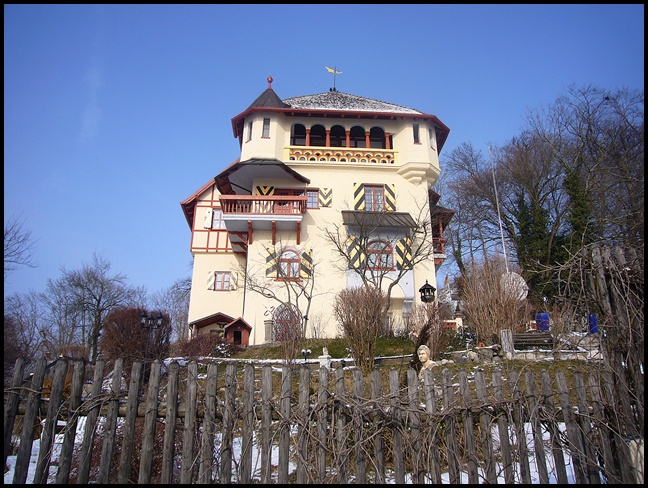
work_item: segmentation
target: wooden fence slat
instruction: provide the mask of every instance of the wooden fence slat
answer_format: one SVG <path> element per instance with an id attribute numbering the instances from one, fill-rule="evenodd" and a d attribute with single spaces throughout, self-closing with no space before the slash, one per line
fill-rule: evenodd
<path id="1" fill-rule="evenodd" d="M 526 432 L 525 426 L 526 422 L 523 413 L 522 403 L 523 401 L 518 381 L 518 373 L 513 369 L 509 374 L 509 381 L 511 385 L 512 399 L 513 399 L 512 408 L 512 412 L 514 427 L 516 434 L 518 460 L 520 467 L 520 476 L 522 484 L 531 484 L 531 477 Z"/>
<path id="2" fill-rule="evenodd" d="M 196 424 L 196 413 L 197 407 L 196 403 L 197 397 L 197 365 L 196 361 L 191 361 L 188 366 L 187 371 L 185 402 L 185 411 L 183 437 L 183 445 L 180 480 L 180 484 L 190 484 L 193 480 L 193 475 L 195 464 L 195 443 L 194 436 Z"/>
<path id="3" fill-rule="evenodd" d="M 326 478 L 326 463 L 327 447 L 328 425 L 327 419 L 328 415 L 327 409 L 329 394 L 328 386 L 329 380 L 329 369 L 323 365 L 319 370 L 319 385 L 317 411 L 317 437 L 318 443 L 316 451 L 316 468 L 317 478 L 320 483 L 324 483 Z"/>
<path id="4" fill-rule="evenodd" d="M 438 434 L 440 422 L 436 420 L 436 416 L 437 412 L 435 388 L 433 373 L 430 369 L 426 369 L 423 376 L 425 389 L 425 396 L 426 412 L 432 416 L 434 425 L 431 426 L 432 433 L 427 451 L 428 453 L 427 457 L 428 461 L 429 472 L 433 483 L 438 484 L 442 483 L 438 439 Z"/>
<path id="5" fill-rule="evenodd" d="M 289 423 L 291 407 L 292 371 L 288 365 L 285 365 L 282 369 L 280 405 L 280 416 L 281 418 L 279 430 L 278 464 L 277 471 L 278 478 L 277 482 L 280 484 L 288 484 L 288 476 L 290 445 L 290 423 Z"/>
<path id="6" fill-rule="evenodd" d="M 372 405 L 375 410 L 375 414 L 374 427 L 378 428 L 374 436 L 374 451 L 375 481 L 376 484 L 385 484 L 385 461 L 383 428 L 385 423 L 381 406 L 379 400 L 383 396 L 382 387 L 382 379 L 380 370 L 375 368 L 371 371 Z"/>
<path id="7" fill-rule="evenodd" d="M 310 368 L 303 364 L 300 368 L 299 407 L 298 414 L 299 415 L 297 455 L 297 465 L 296 472 L 298 484 L 307 484 L 307 479 L 308 441 L 309 437 L 310 419 L 310 407 L 309 403 L 310 391 Z"/>
<path id="8" fill-rule="evenodd" d="M 390 402 L 392 407 L 391 412 L 391 423 L 393 450 L 393 466 L 396 484 L 405 484 L 404 456 L 403 449 L 403 433 L 402 414 L 400 404 L 401 400 L 400 395 L 400 388 L 399 373 L 397 369 L 393 368 L 389 371 Z"/>
<path id="9" fill-rule="evenodd" d="M 626 420 L 622 410 L 619 406 L 620 402 L 617 390 L 615 387 L 616 374 L 613 378 L 613 373 L 608 370 L 603 372 L 606 403 L 611 406 L 613 414 L 609 420 L 612 430 L 613 445 L 615 450 L 615 457 L 618 461 L 622 482 L 624 484 L 631 484 L 636 482 L 632 473 L 632 467 L 630 463 L 630 454 L 627 448 L 626 441 L 621 432 L 624 432 Z"/>
<path id="10" fill-rule="evenodd" d="M 163 445 L 163 455 L 161 471 L 161 484 L 171 484 L 173 481 L 173 474 L 175 447 L 175 436 L 177 413 L 178 403 L 179 363 L 176 361 L 172 361 L 168 368 L 167 382 L 166 407 L 165 429 Z"/>
<path id="11" fill-rule="evenodd" d="M 217 364 L 209 363 L 207 370 L 207 377 L 204 400 L 204 415 L 202 423 L 200 462 L 197 484 L 210 484 L 213 482 L 214 450 L 214 441 L 216 417 L 216 407 L 217 399 L 216 395 L 217 389 Z"/>
<path id="12" fill-rule="evenodd" d="M 68 363 L 65 358 L 56 360 L 45 422 L 42 432 L 38 458 L 34 478 L 34 484 L 43 484 L 47 483 L 48 479 L 51 457 L 55 439 L 55 433 L 58 421 L 59 411 L 62 401 L 63 392 L 68 368 Z"/>
<path id="13" fill-rule="evenodd" d="M 363 432 L 364 432 L 364 420 L 362 410 L 360 406 L 364 404 L 364 384 L 361 370 L 355 366 L 353 370 L 354 394 L 354 400 L 356 407 L 353 411 L 353 415 L 352 422 L 354 434 L 355 477 L 356 483 L 361 484 L 366 484 L 367 475 L 366 470 L 366 455 Z"/>
<path id="14" fill-rule="evenodd" d="M 41 400 L 41 389 L 45 375 L 46 359 L 43 357 L 37 361 L 32 378 L 23 421 L 23 427 L 19 445 L 14 473 L 13 484 L 25 484 L 27 478 L 36 426 L 38 412 Z"/>
<path id="15" fill-rule="evenodd" d="M 132 456 L 134 445 L 134 436 L 136 421 L 138 413 L 138 408 L 141 385 L 142 364 L 139 360 L 133 363 L 131 370 L 131 376 L 127 401 L 127 410 L 123 425 L 123 436 L 120 463 L 118 469 L 118 484 L 129 484 Z"/>
<path id="16" fill-rule="evenodd" d="M 85 369 L 85 361 L 75 361 L 72 379 L 64 437 L 59 458 L 59 465 L 56 477 L 56 484 L 68 484 L 77 429 L 78 419 L 78 410 L 81 404 L 81 399 Z"/>
<path id="17" fill-rule="evenodd" d="M 97 484 L 107 484 L 109 481 L 109 476 L 113 455 L 119 406 L 119 398 L 121 391 L 121 387 L 123 363 L 123 358 L 118 358 L 115 363 L 111 385 L 111 394 L 108 403 L 108 410 L 104 425 L 103 440 Z"/>
<path id="18" fill-rule="evenodd" d="M 460 471 L 460 456 L 457 438 L 456 420 L 452 412 L 454 405 L 454 395 L 451 374 L 448 369 L 444 369 L 442 373 L 443 395 L 443 412 L 446 416 L 445 417 L 447 456 L 449 479 L 451 484 L 457 484 L 461 482 Z"/>
<path id="19" fill-rule="evenodd" d="M 335 370 L 335 394 L 338 400 L 336 418 L 336 435 L 337 443 L 335 451 L 337 455 L 338 463 L 337 462 L 338 480 L 339 484 L 348 484 L 348 445 L 347 424 L 345 407 L 342 403 L 346 397 L 344 377 L 344 368 L 341 366 Z"/>
<path id="20" fill-rule="evenodd" d="M 421 446 L 421 420 L 419 394 L 420 384 L 417 373 L 413 368 L 408 368 L 407 373 L 407 383 L 408 405 L 409 409 L 408 414 L 408 422 L 410 427 L 411 437 L 411 453 L 410 458 L 413 471 L 412 480 L 413 484 L 423 484 L 425 481 L 425 471 Z"/>
<path id="21" fill-rule="evenodd" d="M 497 402 L 497 417 L 498 433 L 504 473 L 504 479 L 506 484 L 511 484 L 515 483 L 514 470 L 510 445 L 510 434 L 508 424 L 508 408 L 506 408 L 505 399 L 503 390 L 502 373 L 501 368 L 496 368 L 492 373 L 494 395 Z"/>
<path id="22" fill-rule="evenodd" d="M 584 380 L 582 374 L 574 371 L 573 376 L 576 393 L 578 409 L 578 413 L 577 420 L 582 433 L 582 439 L 584 446 L 586 469 L 587 474 L 590 484 L 600 484 L 600 480 L 599 467 L 597 461 L 597 457 L 595 453 L 595 448 L 592 442 L 592 425 L 586 395 Z"/>
<path id="23" fill-rule="evenodd" d="M 548 484 L 549 481 L 543 437 L 542 426 L 540 416 L 540 406 L 537 398 L 535 386 L 535 378 L 532 371 L 528 370 L 525 375 L 526 388 L 529 414 L 533 437 L 534 447 L 534 453 L 536 461 L 536 467 L 540 484 Z"/>
<path id="24" fill-rule="evenodd" d="M 265 364 L 262 368 L 262 417 L 261 440 L 261 484 L 270 484 L 272 472 L 272 438 L 271 434 L 272 422 L 272 366 Z M 298 474 L 299 472 L 300 460 L 298 456 Z"/>
<path id="25" fill-rule="evenodd" d="M 105 365 L 105 360 L 98 359 L 95 364 L 92 387 L 89 398 L 87 399 L 86 404 L 91 406 L 87 414 L 83 439 L 80 454 L 77 484 L 88 484 L 91 462 L 92 446 L 94 442 L 97 421 L 101 406 L 101 399 Z"/>
<path id="26" fill-rule="evenodd" d="M 480 367 L 475 373 L 476 395 L 478 403 L 480 407 L 479 419 L 481 434 L 481 440 L 483 452 L 485 477 L 488 484 L 497 484 L 496 464 L 494 456 L 492 437 L 492 430 L 494 422 L 493 417 L 487 406 L 488 404 L 487 391 L 484 372 Z"/>
<path id="27" fill-rule="evenodd" d="M 460 371 L 459 375 L 460 385 L 460 392 L 462 400 L 462 418 L 464 430 L 464 440 L 466 456 L 466 466 L 469 484 L 475 484 L 479 483 L 478 470 L 477 448 L 475 443 L 474 426 L 474 421 L 471 409 L 472 403 L 467 375 L 467 371 Z"/>
<path id="28" fill-rule="evenodd" d="M 592 416 L 597 426 L 597 431 L 600 440 L 599 444 L 601 449 L 604 463 L 603 470 L 604 475 L 608 484 L 621 484 L 621 478 L 615 466 L 614 457 L 612 450 L 612 438 L 606 424 L 606 420 L 604 415 L 603 400 L 599 384 L 600 378 L 598 374 L 592 374 L 588 377 L 592 401 Z"/>
<path id="29" fill-rule="evenodd" d="M 252 457 L 253 443 L 254 421 L 254 382 L 255 370 L 253 365 L 247 364 L 244 369 L 243 407 L 243 419 L 241 445 L 240 466 L 240 476 L 239 483 L 247 484 L 251 484 L 252 480 Z"/>
<path id="30" fill-rule="evenodd" d="M 575 477 L 578 484 L 583 484 L 587 483 L 587 479 L 585 471 L 585 454 L 583 444 L 580 435 L 580 428 L 574 419 L 565 377 L 562 371 L 556 371 L 556 375 L 557 388 L 564 420 L 566 427 L 572 461 L 574 468 Z"/>
<path id="31" fill-rule="evenodd" d="M 5 467 L 11 450 L 11 441 L 16 417 L 18 413 L 23 380 L 23 376 L 25 367 L 25 358 L 19 357 L 15 363 L 11 385 L 11 389 L 5 393 L 4 429 L 4 463 Z"/>
<path id="32" fill-rule="evenodd" d="M 155 443 L 159 392 L 160 383 L 161 363 L 159 360 L 155 360 L 152 365 L 149 377 L 148 388 L 148 393 L 146 401 L 146 410 L 144 422 L 142 447 L 141 451 L 138 484 L 151 484 L 151 473 Z"/>

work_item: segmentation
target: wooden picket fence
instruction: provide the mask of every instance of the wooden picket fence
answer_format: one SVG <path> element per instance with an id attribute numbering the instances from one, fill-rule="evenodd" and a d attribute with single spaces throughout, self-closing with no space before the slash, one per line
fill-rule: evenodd
<path id="1" fill-rule="evenodd" d="M 624 388 L 623 376 L 597 371 L 566 376 L 562 371 L 520 374 L 495 368 L 490 379 L 478 367 L 472 375 L 462 370 L 455 379 L 447 368 L 426 371 L 422 381 L 413 369 L 374 370 L 367 378 L 355 367 L 328 369 L 304 365 L 278 366 L 231 362 L 164 364 L 157 361 L 145 367 L 136 361 L 127 375 L 119 358 L 109 375 L 104 360 L 93 364 L 62 358 L 49 365 L 40 358 L 28 382 L 23 381 L 24 360 L 17 360 L 12 387 L 5 389 L 5 463 L 15 438 L 19 438 L 13 483 L 26 483 L 34 439 L 41 439 L 33 483 L 356 483 L 643 483 L 643 470 L 631 462 L 643 443 L 643 395 L 638 403 Z"/>

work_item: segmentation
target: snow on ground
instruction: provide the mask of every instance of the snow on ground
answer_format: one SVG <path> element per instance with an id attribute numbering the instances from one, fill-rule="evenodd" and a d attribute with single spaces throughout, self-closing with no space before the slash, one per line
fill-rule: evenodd
<path id="1" fill-rule="evenodd" d="M 540 482 L 533 450 L 533 436 L 531 424 L 527 423 L 525 427 L 527 440 L 527 445 L 529 449 L 529 461 L 532 483 L 536 484 Z M 32 453 L 26 483 L 32 485 L 40 448 L 40 440 L 33 441 Z M 553 462 L 553 458 L 550 447 L 547 446 L 546 457 L 550 483 L 557 484 Z M 9 469 L 4 475 L 4 484 L 13 484 L 14 470 L 16 455 L 8 457 L 7 462 Z M 575 484 L 576 482 L 569 453 L 564 452 L 569 484 Z M 57 461 L 64 435 L 57 434 L 55 440 L 52 451 L 52 461 Z M 253 455 L 254 478 L 260 479 L 260 451 L 255 449 Z M 83 438 L 83 432 L 85 424 L 85 418 L 80 418 L 75 442 L 80 443 Z M 241 449 L 241 439 L 237 437 L 234 441 L 234 459 L 240 459 Z M 56 466 L 51 466 L 49 474 L 48 483 L 54 483 L 56 474 Z M 386 483 L 395 484 L 394 473 L 388 470 L 386 474 Z M 272 462 L 275 466 L 278 461 L 278 449 L 275 445 L 272 454 Z M 450 484 L 449 473 L 442 473 L 442 484 Z M 466 472 L 461 472 L 461 484 L 468 483 L 468 476 Z M 498 430 L 494 427 L 493 438 L 495 445 L 498 441 Z M 550 446 L 548 433 L 544 431 L 545 445 Z M 411 474 L 407 474 L 405 480 L 407 484 L 412 484 Z M 288 472 L 294 472 L 296 467 L 294 463 L 290 463 Z M 498 483 L 504 484 L 504 477 L 502 473 L 498 477 Z M 479 470 L 480 480 L 483 480 L 484 472 Z M 215 440 L 217 445 L 221 444 L 218 434 Z M 497 471 L 502 472 L 502 466 L 498 464 Z M 273 482 L 277 482 L 275 469 Z M 564 432 L 564 424 L 558 427 Z M 425 483 L 431 483 L 432 479 L 427 479 Z M 255 435 L 255 444 L 258 445 L 257 440 Z M 232 478 L 236 482 L 236 475 Z M 515 471 L 519 472 L 517 465 Z"/>

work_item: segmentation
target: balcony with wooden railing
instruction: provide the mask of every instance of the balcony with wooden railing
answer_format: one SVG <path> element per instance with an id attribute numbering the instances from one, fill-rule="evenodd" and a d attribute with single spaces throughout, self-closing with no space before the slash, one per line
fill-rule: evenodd
<path id="1" fill-rule="evenodd" d="M 275 243 L 277 238 L 277 231 L 294 231 L 296 235 L 296 241 L 299 245 L 300 239 L 301 221 L 307 210 L 307 196 L 272 196 L 250 195 L 221 195 L 219 198 L 223 214 L 223 221 L 229 233 L 233 244 L 238 243 L 247 249 L 247 245 L 252 243 L 254 230 L 272 230 L 272 242 Z"/>
<path id="2" fill-rule="evenodd" d="M 307 196 L 272 196 L 250 195 L 221 195 L 220 200 L 221 206 L 224 216 L 235 214 L 243 214 L 248 216 L 261 215 L 273 215 L 279 217 L 289 215 L 301 215 L 305 213 L 307 208 L 306 204 L 307 200 Z"/>

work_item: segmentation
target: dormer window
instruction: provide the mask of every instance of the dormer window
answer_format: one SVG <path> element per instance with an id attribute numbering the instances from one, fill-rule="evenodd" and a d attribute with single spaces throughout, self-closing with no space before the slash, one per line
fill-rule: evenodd
<path id="1" fill-rule="evenodd" d="M 265 138 L 269 138 L 270 136 L 270 118 L 264 118 L 263 120 L 263 124 L 262 137 Z"/>

